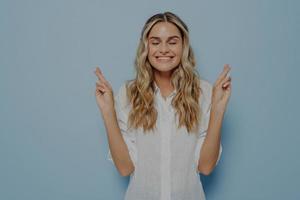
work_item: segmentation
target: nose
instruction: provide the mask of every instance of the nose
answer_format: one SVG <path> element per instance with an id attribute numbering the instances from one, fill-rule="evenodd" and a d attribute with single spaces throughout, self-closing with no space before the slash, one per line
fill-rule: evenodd
<path id="1" fill-rule="evenodd" d="M 169 52 L 169 48 L 167 44 L 163 43 L 162 43 L 159 50 L 160 50 L 161 53 L 165 53 Z"/>

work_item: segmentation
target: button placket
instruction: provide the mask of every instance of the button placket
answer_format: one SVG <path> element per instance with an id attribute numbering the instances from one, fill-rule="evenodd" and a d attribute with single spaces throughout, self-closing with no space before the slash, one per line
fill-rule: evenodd
<path id="1" fill-rule="evenodd" d="M 165 101 L 161 95 L 160 98 L 160 105 L 162 121 L 160 124 L 162 132 L 161 133 L 162 138 L 161 145 L 161 196 L 161 200 L 170 200 L 171 198 L 171 180 L 170 163 L 171 157 L 170 136 L 170 121 L 168 107 L 168 97 Z"/>

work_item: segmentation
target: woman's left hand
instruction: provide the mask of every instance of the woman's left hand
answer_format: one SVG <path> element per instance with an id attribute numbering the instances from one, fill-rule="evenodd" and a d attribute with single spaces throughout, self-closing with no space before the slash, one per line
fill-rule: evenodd
<path id="1" fill-rule="evenodd" d="M 223 111 L 225 112 L 227 104 L 228 104 L 229 98 L 231 94 L 231 77 L 227 75 L 231 68 L 230 69 L 229 64 L 225 64 L 222 72 L 219 76 L 215 83 L 213 87 L 212 102 L 212 108 L 218 111 Z"/>

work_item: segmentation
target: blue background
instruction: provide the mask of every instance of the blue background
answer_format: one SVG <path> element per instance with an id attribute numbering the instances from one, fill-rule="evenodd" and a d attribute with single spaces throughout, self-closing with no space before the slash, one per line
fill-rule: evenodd
<path id="1" fill-rule="evenodd" d="M 119 1 L 99 1 L 93 0 L 83 1 L 31 1 L 16 1 L 0 0 L 0 7 L 0 134 L 0 199 L 7 200 L 23 199 L 41 200 L 123 199 L 128 183 L 128 177 L 121 177 L 111 162 L 106 159 L 108 147 L 107 137 L 101 115 L 96 103 L 94 93 L 96 78 L 93 72 L 98 64 L 116 92 L 125 80 L 133 78 L 134 72 L 133 63 L 140 33 L 146 19 L 155 13 L 169 10 L 180 16 L 190 28 L 191 43 L 196 55 L 198 70 L 203 78 L 213 83 L 226 63 L 231 64 L 232 92 L 222 128 L 223 153 L 219 164 L 211 175 L 201 177 L 208 200 L 265 200 L 300 199 L 299 184 L 300 173 L 299 146 L 300 141 L 299 120 L 299 78 L 300 18 L 299 14 L 300 0 L 275 0 L 155 1 L 151 0 Z"/>

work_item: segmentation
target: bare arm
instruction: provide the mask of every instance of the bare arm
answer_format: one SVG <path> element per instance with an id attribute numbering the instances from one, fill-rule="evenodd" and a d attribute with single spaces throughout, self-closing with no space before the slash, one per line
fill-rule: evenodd
<path id="1" fill-rule="evenodd" d="M 216 111 L 212 108 L 206 137 L 202 146 L 201 153 L 198 165 L 198 171 L 206 175 L 209 175 L 213 170 L 215 166 L 219 156 L 220 147 L 221 133 L 221 129 L 224 113 L 225 112 L 220 112 Z"/>
<path id="2" fill-rule="evenodd" d="M 106 130 L 109 146 L 111 152 L 112 158 L 117 169 L 122 176 L 127 176 L 134 171 L 134 166 L 131 160 L 127 146 L 122 136 L 120 128 L 118 124 L 116 111 L 114 105 L 114 100 L 112 88 L 108 82 L 104 77 L 99 68 L 97 66 L 95 73 L 99 79 L 96 84 L 96 89 L 95 94 L 98 106 L 102 116 Z"/>
<path id="3" fill-rule="evenodd" d="M 122 176 L 127 176 L 133 172 L 134 171 L 134 167 L 133 163 L 130 158 L 129 152 L 125 142 L 121 134 L 121 132 L 118 124 L 115 109 L 113 112 L 107 113 L 103 113 L 102 116 L 103 117 L 106 130 L 108 139 L 109 146 L 113 160 L 119 172 Z"/>
<path id="4" fill-rule="evenodd" d="M 220 149 L 221 131 L 222 123 L 224 116 L 225 111 L 231 94 L 231 77 L 227 75 L 230 69 L 229 65 L 225 64 L 223 71 L 218 78 L 212 89 L 211 100 L 211 105 L 210 116 L 207 133 L 206 137 L 203 144 L 200 152 L 200 156 L 198 166 L 198 171 L 206 175 L 210 174 L 213 170 L 216 165 L 219 155 Z"/>

